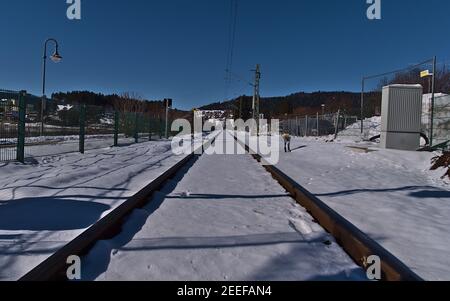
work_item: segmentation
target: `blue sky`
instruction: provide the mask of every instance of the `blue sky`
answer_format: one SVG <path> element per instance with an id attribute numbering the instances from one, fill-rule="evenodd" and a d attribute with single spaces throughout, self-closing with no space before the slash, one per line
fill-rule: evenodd
<path id="1" fill-rule="evenodd" d="M 227 55 L 230 0 L 82 0 L 82 21 L 71 21 L 66 18 L 66 0 L 0 0 L 0 35 L 2 39 L 0 50 L 0 89 L 23 89 L 40 96 L 41 76 L 41 62 L 43 42 L 47 37 L 55 37 L 60 43 L 60 51 L 65 60 L 59 64 L 48 63 L 47 95 L 57 91 L 86 90 L 107 93 L 136 92 L 148 99 L 173 98 L 177 108 L 188 109 L 243 94 L 251 94 L 251 85 L 235 81 L 226 94 L 225 73 Z M 251 71 L 258 62 L 262 68 L 261 95 L 266 96 L 286 95 L 297 91 L 359 90 L 361 76 L 397 69 L 437 55 L 439 61 L 450 61 L 449 24 L 450 1 L 446 0 L 382 0 L 382 21 L 370 21 L 366 18 L 367 0 L 239 0 L 239 4 L 233 72 L 248 80 L 252 79 Z"/>

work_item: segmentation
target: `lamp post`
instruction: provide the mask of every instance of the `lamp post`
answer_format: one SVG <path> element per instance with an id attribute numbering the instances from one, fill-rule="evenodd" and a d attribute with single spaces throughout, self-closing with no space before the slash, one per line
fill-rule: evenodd
<path id="1" fill-rule="evenodd" d="M 323 104 L 321 105 L 322 109 L 322 118 L 324 118 L 325 114 L 325 104 Z"/>
<path id="2" fill-rule="evenodd" d="M 46 97 L 45 93 L 47 92 L 45 91 L 46 85 L 46 70 L 47 50 L 47 46 L 49 42 L 53 42 L 55 45 L 55 50 L 54 54 L 50 57 L 53 62 L 58 63 L 62 60 L 62 56 L 60 55 L 58 50 L 59 46 L 57 41 L 55 39 L 51 38 L 45 41 L 44 46 L 43 63 L 42 84 L 42 91 L 41 112 L 41 126 L 40 133 L 42 137 L 44 133 L 44 116 Z"/>

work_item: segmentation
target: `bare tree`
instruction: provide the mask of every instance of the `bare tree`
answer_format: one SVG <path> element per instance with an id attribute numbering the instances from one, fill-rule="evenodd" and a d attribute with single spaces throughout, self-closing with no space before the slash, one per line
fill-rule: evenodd
<path id="1" fill-rule="evenodd" d="M 115 109 L 120 112 L 141 113 L 145 113 L 147 108 L 147 104 L 145 100 L 138 94 L 134 92 L 124 92 L 119 96 L 115 99 L 114 104 Z"/>

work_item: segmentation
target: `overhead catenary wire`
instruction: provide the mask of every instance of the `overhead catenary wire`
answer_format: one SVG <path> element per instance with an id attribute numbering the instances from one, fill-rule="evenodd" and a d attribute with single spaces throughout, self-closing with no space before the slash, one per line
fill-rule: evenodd
<path id="1" fill-rule="evenodd" d="M 436 57 L 429 59 L 420 63 L 411 65 L 405 68 L 400 69 L 375 75 L 365 76 L 362 77 L 361 94 L 361 102 L 360 100 L 361 108 L 361 113 L 360 117 L 361 121 L 361 134 L 363 134 L 364 126 L 364 117 L 365 119 L 364 110 L 364 103 L 365 85 L 366 87 L 365 81 L 381 77 L 385 77 L 389 75 L 395 74 L 407 71 L 408 70 L 412 70 L 421 66 L 427 65 L 431 63 L 433 64 L 433 86 L 434 84 L 435 79 L 436 63 Z M 434 92 L 432 92 L 433 96 L 432 95 L 433 101 L 431 102 L 434 102 Z"/>
<path id="2" fill-rule="evenodd" d="M 413 65 L 409 66 L 409 67 L 392 71 L 380 74 L 375 75 L 365 76 L 362 78 L 365 80 L 381 77 L 393 74 L 399 73 L 404 71 L 413 69 L 419 67 L 423 65 L 432 63 L 434 59 L 430 59 L 423 62 Z"/>
<path id="3" fill-rule="evenodd" d="M 231 71 L 228 74 L 230 75 L 231 81 L 233 76 L 237 81 L 242 82 L 251 86 L 254 87 L 254 83 L 250 82 L 249 80 L 245 79 L 241 76 Z"/>

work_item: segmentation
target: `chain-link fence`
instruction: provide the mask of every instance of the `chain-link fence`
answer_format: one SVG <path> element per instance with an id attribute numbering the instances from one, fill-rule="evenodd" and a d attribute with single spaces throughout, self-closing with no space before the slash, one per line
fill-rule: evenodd
<path id="1" fill-rule="evenodd" d="M 433 120 L 428 121 L 428 117 L 425 113 L 423 123 L 428 124 L 433 124 L 433 128 L 432 132 L 433 138 L 433 145 L 440 145 L 449 143 L 450 139 L 450 95 L 442 95 L 442 94 L 435 97 L 434 106 L 434 113 L 432 117 Z M 428 106 L 426 104 L 424 110 L 429 112 Z M 425 96 L 428 101 L 429 97 Z M 427 128 L 424 129 L 427 130 Z"/>
<path id="2" fill-rule="evenodd" d="M 362 81 L 362 89 L 359 101 L 342 101 L 339 96 L 334 96 L 332 100 L 318 99 L 315 103 L 323 103 L 322 107 L 323 111 L 332 109 L 333 114 L 326 114 L 307 116 L 287 116 L 281 122 L 282 130 L 298 136 L 326 136 L 345 137 L 355 140 L 375 140 L 381 133 L 382 90 L 384 86 L 396 84 L 410 84 L 415 85 L 420 84 L 423 88 L 423 99 L 422 128 L 421 132 L 423 139 L 421 145 L 425 146 L 429 142 L 433 148 L 449 143 L 450 137 L 449 131 L 450 119 L 450 72 L 443 63 L 439 64 L 436 59 L 431 59 L 418 64 L 414 64 L 402 69 L 371 76 L 365 76 Z M 434 105 L 431 98 L 435 94 Z"/>
<path id="3" fill-rule="evenodd" d="M 161 139 L 165 134 L 165 119 L 159 115 L 137 112 L 118 112 L 106 107 L 77 104 L 68 104 L 48 99 L 44 101 L 23 92 L 7 91 L 0 90 L 0 161 L 24 160 L 29 157 L 37 157 L 75 152 L 83 153 L 87 150 L 99 149 L 114 146 L 120 146 L 149 141 L 153 139 Z M 45 118 L 40 118 L 43 112 Z"/>
<path id="4" fill-rule="evenodd" d="M 339 112 L 331 114 L 306 116 L 289 116 L 283 120 L 280 121 L 280 130 L 295 136 L 306 137 L 322 137 L 320 136 L 345 137 L 352 138 L 358 140 L 362 138 L 368 140 L 374 136 L 379 135 L 381 119 L 380 117 L 376 117 L 365 120 L 363 124 L 363 132 L 361 135 L 361 123 L 358 117 Z"/>
<path id="5" fill-rule="evenodd" d="M 412 65 L 403 69 L 382 74 L 364 77 L 363 82 L 363 91 L 362 98 L 364 122 L 365 126 L 372 127 L 382 123 L 377 116 L 381 115 L 382 89 L 385 85 L 402 84 L 421 85 L 423 89 L 423 94 L 422 125 L 421 134 L 426 142 L 431 142 L 433 147 L 449 141 L 449 124 L 450 120 L 449 99 L 446 93 L 450 93 L 450 88 L 449 73 L 445 65 L 438 62 L 434 58 L 421 63 Z M 434 106 L 432 102 L 432 97 L 433 93 L 435 97 Z M 374 132 L 380 132 L 380 129 L 374 129 Z"/>
<path id="6" fill-rule="evenodd" d="M 381 133 L 381 116 L 375 116 L 365 119 L 362 124 L 360 118 L 339 112 L 332 114 L 309 116 L 289 116 L 279 122 L 281 131 L 290 133 L 290 135 L 302 137 L 327 137 L 331 139 L 336 138 L 344 138 L 355 141 L 370 141 L 377 142 Z M 433 114 L 431 117 L 431 109 L 429 106 L 430 96 L 426 94 L 423 101 L 424 107 L 422 117 L 422 140 L 421 145 L 424 146 L 431 141 L 428 133 L 433 133 L 433 147 L 443 148 L 450 143 L 450 95 L 438 95 L 435 99 Z M 361 134 L 361 124 L 364 126 Z M 431 124 L 433 124 L 432 132 L 431 129 Z M 433 118 L 433 122 L 431 123 L 431 118 Z"/>

